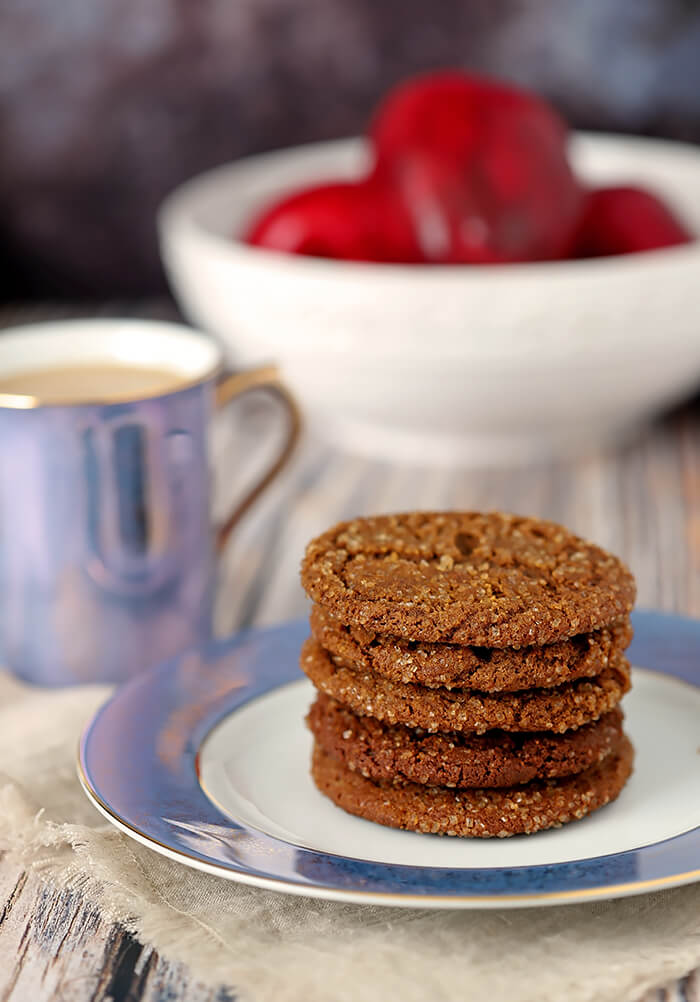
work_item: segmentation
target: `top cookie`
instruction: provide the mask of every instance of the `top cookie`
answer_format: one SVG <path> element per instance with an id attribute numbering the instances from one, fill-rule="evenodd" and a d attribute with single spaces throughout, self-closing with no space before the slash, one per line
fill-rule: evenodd
<path id="1" fill-rule="evenodd" d="M 361 518 L 335 526 L 308 544 L 300 575 L 306 592 L 339 620 L 408 639 L 502 648 L 551 643 L 612 624 L 630 613 L 635 597 L 635 581 L 621 560 L 554 523 L 503 513 L 423 512 Z"/>

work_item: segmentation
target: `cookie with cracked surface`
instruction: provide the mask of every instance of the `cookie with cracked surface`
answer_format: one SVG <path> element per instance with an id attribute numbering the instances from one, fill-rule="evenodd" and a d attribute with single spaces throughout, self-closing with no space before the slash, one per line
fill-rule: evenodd
<path id="1" fill-rule="evenodd" d="M 376 633 L 363 627 L 342 624 L 321 607 L 315 604 L 311 609 L 310 623 L 313 636 L 334 658 L 359 670 L 367 670 L 396 682 L 414 682 L 428 687 L 469 688 L 485 691 L 515 691 L 533 687 L 554 686 L 577 678 L 595 676 L 607 667 L 611 656 L 626 649 L 633 637 L 629 620 L 552 644 L 519 648 L 490 648 L 411 641 Z"/>
<path id="2" fill-rule="evenodd" d="M 319 693 L 307 716 L 307 723 L 320 747 L 344 766 L 376 782 L 409 781 L 419 784 L 454 788 L 507 787 L 525 784 L 535 779 L 557 778 L 582 772 L 600 762 L 618 744 L 622 734 L 622 712 L 615 708 L 595 722 L 564 734 L 538 733 L 531 734 L 490 731 L 483 735 L 431 733 L 401 725 L 389 725 L 368 717 L 359 717 L 329 697 Z"/>
<path id="3" fill-rule="evenodd" d="M 339 524 L 309 543 L 301 568 L 302 585 L 313 600 L 342 621 L 405 639 L 493 647 L 543 645 L 605 627 L 628 616 L 635 599 L 634 577 L 619 559 L 552 522 L 497 512 L 418 512 L 362 518 Z"/>
<path id="4" fill-rule="evenodd" d="M 316 744 L 313 749 L 311 774 L 317 788 L 337 805 L 349 813 L 386 826 L 419 832 L 461 837 L 484 838 L 528 834 L 562 825 L 581 818 L 611 802 L 618 796 L 632 772 L 634 755 L 630 742 L 624 735 L 615 749 L 598 764 L 579 774 L 561 779 L 537 780 L 524 786 L 501 789 L 457 790 L 411 783 L 376 783 L 345 767 Z"/>
<path id="5" fill-rule="evenodd" d="M 508 731 L 551 731 L 559 733 L 582 726 L 598 718 L 616 706 L 630 685 L 629 664 L 620 653 L 600 675 L 590 679 L 580 679 L 551 688 L 535 688 L 512 693 L 487 693 L 463 689 L 432 689 L 411 683 L 395 683 L 368 672 L 358 672 L 335 663 L 326 651 L 310 636 L 303 645 L 300 662 L 301 668 L 317 688 L 361 716 L 369 716 L 392 724 L 400 723 L 434 732 L 482 733 L 496 728 Z"/>

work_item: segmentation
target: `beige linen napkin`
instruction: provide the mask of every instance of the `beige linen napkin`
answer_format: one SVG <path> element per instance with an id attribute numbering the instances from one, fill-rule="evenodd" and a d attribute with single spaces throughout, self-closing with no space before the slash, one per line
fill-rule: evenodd
<path id="1" fill-rule="evenodd" d="M 42 870 L 47 880 L 78 888 L 143 941 L 171 959 L 185 962 L 203 983 L 229 985 L 243 1002 L 443 1002 L 544 1002 L 622 1002 L 640 997 L 649 988 L 684 974 L 700 963 L 700 885 L 615 902 L 500 912 L 439 912 L 355 906 L 297 898 L 241 886 L 190 870 L 141 847 L 109 826 L 84 798 L 75 775 L 76 745 L 82 726 L 108 693 L 105 688 L 89 687 L 51 691 L 31 689 L 0 673 L 0 845 Z"/>

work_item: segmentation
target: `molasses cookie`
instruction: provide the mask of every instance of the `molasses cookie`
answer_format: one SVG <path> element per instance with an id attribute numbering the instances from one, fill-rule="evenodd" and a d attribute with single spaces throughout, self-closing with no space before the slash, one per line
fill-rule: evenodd
<path id="1" fill-rule="evenodd" d="M 312 776 L 318 789 L 346 812 L 386 826 L 433 834 L 482 838 L 529 834 L 577 820 L 607 804 L 618 796 L 632 771 L 634 749 L 624 735 L 614 750 L 595 766 L 579 774 L 561 779 L 543 780 L 512 788 L 457 790 L 405 782 L 376 783 L 345 767 L 316 744 L 312 759 Z"/>
<path id="2" fill-rule="evenodd" d="M 632 640 L 632 629 L 627 619 L 616 625 L 547 645 L 518 648 L 491 648 L 411 641 L 379 634 L 365 628 L 342 624 L 317 604 L 311 610 L 310 623 L 313 636 L 335 659 L 356 669 L 369 671 L 395 682 L 412 682 L 430 687 L 469 688 L 485 691 L 514 691 L 535 687 L 555 686 L 577 678 L 596 676 L 607 667 L 612 654 L 624 651 Z"/>
<path id="3" fill-rule="evenodd" d="M 453 733 L 437 734 L 399 725 L 388 725 L 369 717 L 359 717 L 329 697 L 319 694 L 308 715 L 307 722 L 319 746 L 333 758 L 351 770 L 375 781 L 411 781 L 417 784 L 455 788 L 516 786 L 538 779 L 558 778 L 582 772 L 603 760 L 621 740 L 623 715 L 619 709 L 611 710 L 595 722 L 563 734 L 537 733 L 530 734 L 490 731 L 482 735 Z"/>
<path id="4" fill-rule="evenodd" d="M 334 662 L 331 657 L 311 636 L 303 645 L 300 666 L 317 688 L 361 716 L 369 716 L 392 724 L 399 723 L 431 731 L 483 733 L 492 729 L 511 731 L 551 731 L 558 733 L 589 723 L 615 707 L 629 687 L 629 665 L 621 654 L 614 657 L 606 669 L 593 679 L 581 679 L 551 688 L 535 688 L 512 693 L 493 694 L 461 689 L 432 689 L 411 683 L 392 682 L 370 672 L 358 672 Z"/>
<path id="5" fill-rule="evenodd" d="M 309 543 L 302 565 L 302 583 L 313 600 L 344 623 L 352 623 L 384 634 L 432 643 L 441 642 L 490 647 L 518 647 L 547 644 L 593 631 L 628 617 L 635 598 L 634 579 L 619 559 L 554 523 L 504 513 L 430 512 L 371 517 L 339 524 Z"/>

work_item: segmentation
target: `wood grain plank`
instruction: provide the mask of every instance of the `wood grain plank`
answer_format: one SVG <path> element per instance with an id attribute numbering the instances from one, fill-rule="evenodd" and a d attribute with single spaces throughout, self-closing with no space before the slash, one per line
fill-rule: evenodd
<path id="1" fill-rule="evenodd" d="M 691 973 L 681 981 L 684 1002 L 700 1002 L 700 968 Z"/>
<path id="2" fill-rule="evenodd" d="M 78 892 L 57 889 L 43 882 L 38 874 L 26 874 L 5 862 L 0 872 L 0 1002 L 41 1002 L 46 999 L 61 1002 L 176 1002 L 181 999 L 190 1002 L 234 1002 L 235 997 L 228 989 L 207 987 L 193 980 L 182 965 L 164 960 L 154 951 L 141 945 L 134 937 L 119 926 L 103 920 L 96 909 L 84 901 Z"/>

